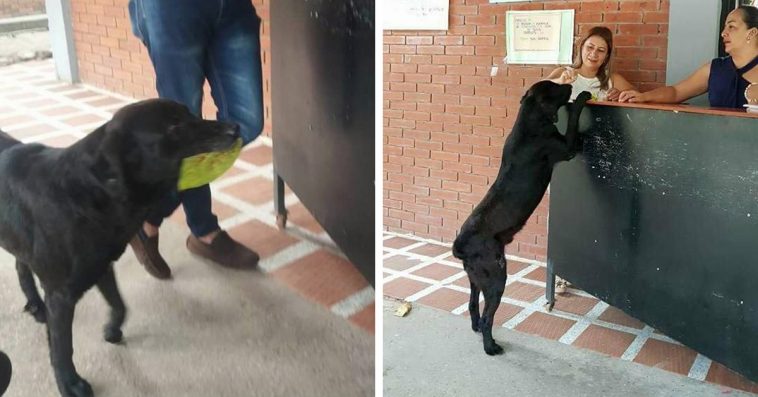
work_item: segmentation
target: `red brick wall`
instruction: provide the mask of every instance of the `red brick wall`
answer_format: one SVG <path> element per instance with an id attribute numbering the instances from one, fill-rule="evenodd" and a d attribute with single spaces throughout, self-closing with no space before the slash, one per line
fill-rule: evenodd
<path id="1" fill-rule="evenodd" d="M 665 77 L 669 0 L 597 0 L 569 1 L 551 0 L 532 2 L 489 4 L 487 0 L 451 0 L 449 31 L 384 31 L 384 57 L 383 212 L 385 229 L 446 241 L 453 240 L 460 225 L 483 196 L 497 174 L 503 144 L 515 121 L 520 99 L 527 87 L 548 74 L 556 66 L 508 66 L 501 64 L 505 53 L 504 21 L 506 10 L 575 9 L 576 38 L 595 25 L 608 26 L 614 33 L 614 69 L 643 90 L 663 85 Z M 541 260 L 546 260 L 548 195 L 508 249 L 508 253 Z M 492 64 L 499 64 L 498 75 L 490 77 Z"/>
<path id="2" fill-rule="evenodd" d="M 128 15 L 128 0 L 71 0 L 73 27 L 80 75 L 82 82 L 136 98 L 145 98 L 158 96 L 155 89 L 155 75 L 146 50 L 140 41 L 133 36 Z M 270 65 L 269 0 L 251 0 L 263 22 L 261 37 L 264 87 L 264 134 L 269 135 L 271 130 L 270 107 Z M 208 117 L 215 117 L 215 110 L 207 83 L 203 112 Z"/>
<path id="3" fill-rule="evenodd" d="M 0 19 L 13 17 L 34 15 L 41 14 L 45 14 L 45 0 L 0 0 Z"/>

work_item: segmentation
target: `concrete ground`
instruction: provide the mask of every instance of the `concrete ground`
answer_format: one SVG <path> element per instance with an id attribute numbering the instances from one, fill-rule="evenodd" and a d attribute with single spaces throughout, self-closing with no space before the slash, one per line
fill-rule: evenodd
<path id="1" fill-rule="evenodd" d="M 0 32 L 0 66 L 20 62 L 25 60 L 49 58 L 51 55 L 51 50 L 49 36 L 49 32 L 46 29 L 42 30 L 29 30 L 13 32 Z"/>
<path id="2" fill-rule="evenodd" d="M 243 272 L 220 268 L 190 256 L 184 246 L 186 235 L 177 225 L 167 221 L 161 230 L 161 250 L 174 271 L 173 281 L 159 281 L 148 275 L 138 263 L 129 248 L 115 266 L 120 288 L 130 311 L 124 329 L 125 343 L 114 346 L 103 341 L 101 330 L 107 318 L 107 306 L 96 289 L 89 291 L 79 303 L 74 324 L 74 361 L 80 374 L 91 383 L 97 396 L 374 396 L 374 337 L 320 306 L 305 300 L 273 278 L 258 272 Z M 0 250 L 0 348 L 10 356 L 14 366 L 13 377 L 6 396 L 33 397 L 57 395 L 49 359 L 44 327 L 22 312 L 25 301 L 19 289 L 12 256 Z"/>
<path id="3" fill-rule="evenodd" d="M 506 350 L 503 356 L 490 357 L 483 352 L 481 336 L 473 334 L 468 318 L 417 305 L 405 318 L 393 316 L 398 301 L 384 300 L 384 357 L 383 386 L 385 397 L 416 396 L 511 396 L 525 397 L 562 396 L 578 397 L 582 396 L 625 397 L 632 396 L 659 397 L 685 397 L 726 395 L 735 396 L 754 396 L 749 393 L 696 380 L 650 367 L 616 359 L 587 350 L 579 349 L 553 341 L 502 328 L 493 330 L 494 339 Z"/>

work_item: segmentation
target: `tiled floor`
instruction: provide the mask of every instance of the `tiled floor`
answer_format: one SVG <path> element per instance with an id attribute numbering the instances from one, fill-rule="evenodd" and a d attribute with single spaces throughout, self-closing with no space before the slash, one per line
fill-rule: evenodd
<path id="1" fill-rule="evenodd" d="M 238 240 L 257 250 L 261 256 L 261 268 L 308 299 L 325 306 L 335 313 L 369 332 L 374 333 L 374 290 L 342 254 L 292 192 L 287 190 L 285 199 L 289 212 L 287 228 L 283 231 L 277 230 L 273 205 L 272 158 L 271 139 L 262 137 L 244 149 L 234 168 L 212 184 L 214 202 L 213 206 L 222 227 Z M 0 128 L 24 142 L 40 142 L 51 146 L 64 147 L 78 140 L 110 118 L 115 110 L 135 100 L 85 85 L 72 85 L 56 81 L 53 62 L 45 61 L 22 63 L 0 68 Z M 183 212 L 179 210 L 170 219 L 185 226 Z"/>
<path id="2" fill-rule="evenodd" d="M 656 331 L 638 320 L 582 291 L 570 289 L 567 294 L 559 295 L 553 311 L 548 313 L 543 306 L 545 302 L 545 263 L 508 256 L 508 276 L 506 289 L 495 317 L 495 325 L 558 341 L 565 344 L 591 350 L 621 359 L 659 368 L 686 376 L 758 394 L 758 384 L 749 381 L 734 372 Z M 441 309 L 455 315 L 468 316 L 469 282 L 460 262 L 452 256 L 449 245 L 427 240 L 385 232 L 383 239 L 383 295 Z"/>

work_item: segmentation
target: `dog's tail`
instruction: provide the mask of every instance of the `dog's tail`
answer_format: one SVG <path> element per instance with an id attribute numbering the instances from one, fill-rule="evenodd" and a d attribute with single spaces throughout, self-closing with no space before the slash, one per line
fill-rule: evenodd
<path id="1" fill-rule="evenodd" d="M 1 130 L 0 131 L 0 152 L 4 151 L 6 149 L 21 143 L 21 142 L 17 140 Z"/>

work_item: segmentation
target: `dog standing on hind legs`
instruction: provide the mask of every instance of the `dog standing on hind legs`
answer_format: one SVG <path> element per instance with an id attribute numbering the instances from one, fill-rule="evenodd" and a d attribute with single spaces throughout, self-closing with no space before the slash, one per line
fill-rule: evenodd
<path id="1" fill-rule="evenodd" d="M 514 236 L 524 225 L 542 199 L 550 181 L 554 165 L 559 162 L 570 160 L 579 148 L 578 124 L 581 111 L 590 96 L 588 92 L 582 92 L 569 110 L 569 119 L 565 136 L 560 134 L 556 126 L 558 109 L 568 103 L 571 93 L 571 85 L 560 85 L 547 81 L 541 81 L 531 86 L 521 100 L 521 107 L 515 124 L 504 145 L 501 165 L 495 181 L 484 197 L 464 223 L 453 245 L 453 255 L 462 261 L 464 269 L 469 277 L 471 292 L 469 306 L 472 328 L 476 332 L 482 332 L 485 352 L 489 355 L 501 354 L 504 350 L 492 338 L 493 319 L 503 294 L 507 277 L 504 247 L 512 241 Z M 479 292 L 484 295 L 485 304 L 481 316 L 479 309 Z"/>

